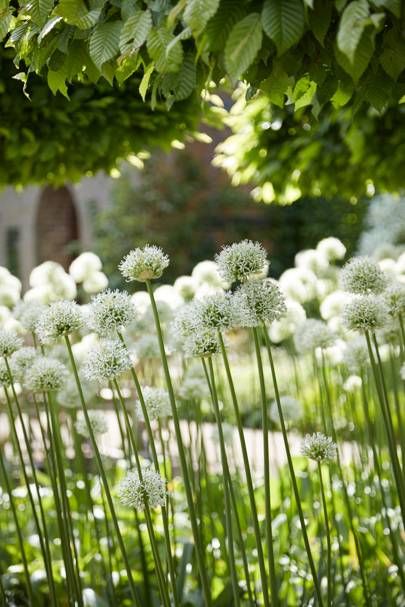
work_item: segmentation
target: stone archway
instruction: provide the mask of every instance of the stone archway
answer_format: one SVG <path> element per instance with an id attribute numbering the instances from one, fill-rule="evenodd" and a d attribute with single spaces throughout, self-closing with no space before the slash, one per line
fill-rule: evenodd
<path id="1" fill-rule="evenodd" d="M 67 187 L 54 188 L 47 186 L 42 191 L 37 209 L 36 220 L 37 263 L 41 263 L 48 260 L 59 262 L 66 270 L 73 259 L 72 251 L 69 250 L 69 244 L 79 239 L 79 225 L 77 212 L 75 206 L 74 200 L 71 193 Z"/>

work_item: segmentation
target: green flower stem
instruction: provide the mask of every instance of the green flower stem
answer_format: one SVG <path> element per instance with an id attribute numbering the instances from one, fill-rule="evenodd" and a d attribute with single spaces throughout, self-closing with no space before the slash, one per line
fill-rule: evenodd
<path id="1" fill-rule="evenodd" d="M 230 390 L 237 425 L 244 466 L 249 497 L 257 549 L 259 566 L 262 586 L 263 596 L 265 607 L 270 607 L 266 569 L 265 564 L 256 504 L 252 477 L 249 463 L 249 459 L 244 434 L 237 396 L 222 334 L 218 332 L 219 341 L 223 360 Z"/>
<path id="2" fill-rule="evenodd" d="M 205 603 L 205 607 L 211 607 L 212 603 L 210 585 L 204 560 L 203 546 L 201 545 L 191 486 L 188 471 L 186 456 L 182 439 L 180 424 L 174 392 L 169 369 L 159 317 L 151 283 L 147 280 L 146 285 L 150 297 L 152 308 L 158 339 L 165 379 L 170 400 L 177 444 L 189 511 L 190 521 L 192 529 L 199 573 L 203 591 Z"/>
<path id="3" fill-rule="evenodd" d="M 127 553 L 120 529 L 111 493 L 109 488 L 107 476 L 103 465 L 101 456 L 91 424 L 86 403 L 76 365 L 69 337 L 66 334 L 65 341 L 72 369 L 75 379 L 86 423 L 98 468 L 104 489 L 108 505 L 113 523 L 119 546 L 124 562 L 127 574 L 132 598 L 136 607 L 143 607 L 136 588 L 132 574 Z"/>
<path id="4" fill-rule="evenodd" d="M 317 462 L 321 494 L 325 528 L 326 535 L 327 549 L 327 606 L 332 607 L 332 584 L 331 565 L 332 561 L 330 528 L 328 514 L 327 504 L 324 485 L 321 462 Z"/>
<path id="5" fill-rule="evenodd" d="M 159 461 L 151 425 L 141 386 L 134 367 L 131 367 L 131 374 L 142 410 L 149 441 L 149 443 L 156 472 L 160 473 Z M 176 586 L 176 574 L 174 561 L 173 559 L 169 526 L 168 512 L 165 506 L 162 509 L 162 516 L 167 554 L 170 578 L 175 607 L 180 605 L 177 595 Z M 117 331 L 119 339 L 123 344 L 126 347 L 125 341 L 121 333 Z"/>
<path id="6" fill-rule="evenodd" d="M 152 550 L 154 557 L 161 595 L 163 602 L 170 607 L 170 601 L 166 585 L 165 577 L 162 566 L 156 539 L 154 532 L 151 514 L 147 499 L 144 499 L 144 511 Z M 129 417 L 121 391 L 116 378 L 113 379 L 113 384 L 118 396 L 124 416 L 125 423 L 126 425 L 127 435 L 130 441 L 134 455 L 139 479 L 142 483 L 143 478 L 142 473 L 142 468 L 134 434 L 131 425 Z"/>
<path id="7" fill-rule="evenodd" d="M 14 400 L 16 405 L 28 456 L 32 475 L 35 486 L 42 525 L 42 529 L 37 513 L 35 503 L 25 465 L 24 458 L 13 420 L 13 414 L 11 401 L 7 389 L 4 388 L 10 420 L 11 430 L 15 440 L 25 482 L 38 535 L 49 585 L 51 604 L 56 607 L 57 603 L 55 583 L 53 575 L 49 536 L 37 476 L 29 441 L 20 405 L 14 386 L 12 373 L 7 358 L 5 358 L 5 362 L 11 381 L 11 386 Z"/>
<path id="8" fill-rule="evenodd" d="M 404 361 L 405 359 L 405 328 L 402 314 L 399 314 L 398 317 L 401 338 L 400 342 L 401 356 L 402 361 Z"/>
<path id="9" fill-rule="evenodd" d="M 298 486 L 291 455 L 283 413 L 281 405 L 280 397 L 270 341 L 267 331 L 263 331 L 265 339 L 268 355 L 275 394 L 275 398 L 277 406 L 285 449 L 291 478 L 294 495 L 299 516 L 304 543 L 307 554 L 317 600 L 320 607 L 323 607 L 322 595 L 312 554 L 309 542 L 304 515 L 301 503 Z"/>
<path id="10" fill-rule="evenodd" d="M 274 541 L 272 527 L 271 492 L 270 489 L 270 464 L 269 441 L 269 427 L 268 404 L 264 376 L 262 357 L 260 349 L 260 344 L 259 333 L 257 327 L 252 327 L 254 342 L 256 359 L 259 376 L 262 412 L 263 455 L 264 471 L 265 499 L 266 527 L 266 538 L 268 550 L 271 598 L 272 607 L 278 607 L 278 585 L 276 573 L 274 550 Z M 266 328 L 263 324 L 263 329 L 265 332 Z"/>
<path id="11" fill-rule="evenodd" d="M 225 509 L 226 532 L 228 541 L 229 562 L 233 594 L 233 598 L 235 606 L 240 605 L 240 595 L 235 558 L 232 522 L 232 516 L 230 498 L 229 485 L 231 481 L 228 468 L 225 444 L 217 393 L 216 389 L 214 371 L 211 357 L 208 357 L 209 377 L 209 383 L 218 431 L 220 448 L 221 461 L 223 474 L 224 487 Z M 205 362 L 202 358 L 205 372 L 206 371 Z"/>
<path id="12" fill-rule="evenodd" d="M 7 470 L 3 458 L 3 454 L 0 452 L 0 466 L 6 489 L 14 522 L 18 540 L 19 549 L 20 549 L 26 583 L 28 599 L 30 604 L 34 606 L 34 598 L 26 552 L 25 549 L 23 535 L 20 525 L 16 507 L 12 491 L 12 487 L 9 479 Z"/>

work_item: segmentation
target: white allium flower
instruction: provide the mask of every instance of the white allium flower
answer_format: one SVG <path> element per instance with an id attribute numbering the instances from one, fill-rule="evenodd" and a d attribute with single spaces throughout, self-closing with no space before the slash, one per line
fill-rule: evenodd
<path id="1" fill-rule="evenodd" d="M 164 253 L 160 247 L 146 245 L 145 247 L 132 250 L 126 255 L 119 265 L 119 269 L 124 278 L 128 281 L 138 281 L 143 282 L 160 278 L 164 270 L 169 266 L 169 257 Z"/>
<path id="2" fill-rule="evenodd" d="M 0 304 L 11 308 L 17 303 L 20 298 L 21 294 L 21 281 L 10 273 L 8 269 L 0 266 Z"/>
<path id="3" fill-rule="evenodd" d="M 216 289 L 227 288 L 228 284 L 222 279 L 219 272 L 219 268 L 218 264 L 214 261 L 209 260 L 205 260 L 196 264 L 196 265 L 193 269 L 191 277 L 196 281 L 198 285 L 208 285 Z"/>
<path id="4" fill-rule="evenodd" d="M 138 361 L 149 359 L 160 358 L 160 351 L 158 339 L 155 335 L 144 335 L 135 342 L 134 347 L 134 352 L 135 356 Z"/>
<path id="5" fill-rule="evenodd" d="M 343 290 L 355 294 L 379 294 L 383 292 L 387 285 L 387 279 L 375 261 L 368 257 L 354 257 L 348 261 L 341 271 L 340 278 Z"/>
<path id="6" fill-rule="evenodd" d="M 83 289 L 86 293 L 91 294 L 99 293 L 104 290 L 108 287 L 108 277 L 102 272 L 96 272 L 84 280 L 83 285 Z"/>
<path id="7" fill-rule="evenodd" d="M 47 307 L 39 301 L 23 301 L 18 303 L 14 310 L 15 317 L 21 324 L 25 329 L 31 333 L 36 333 L 36 328 L 40 317 Z"/>
<path id="8" fill-rule="evenodd" d="M 201 401 L 201 400 L 209 397 L 209 389 L 207 383 L 204 378 L 198 377 L 186 377 L 183 381 L 179 388 L 178 393 L 179 397 L 183 400 L 188 401 Z"/>
<path id="9" fill-rule="evenodd" d="M 306 319 L 306 312 L 302 305 L 296 301 L 286 298 L 286 314 L 279 320 L 273 322 L 268 329 L 269 336 L 272 342 L 279 343 L 292 336 L 300 325 L 304 323 Z"/>
<path id="10" fill-rule="evenodd" d="M 5 361 L 1 357 L 0 362 L 0 386 L 8 388 L 11 384 L 11 378 L 6 365 Z"/>
<path id="11" fill-rule="evenodd" d="M 102 263 L 99 257 L 95 254 L 91 252 L 83 252 L 70 264 L 69 271 L 70 274 L 76 283 L 80 283 L 84 281 L 95 273 L 102 269 Z"/>
<path id="12" fill-rule="evenodd" d="M 169 285 L 162 285 L 155 289 L 154 294 L 155 299 L 158 304 L 162 303 L 163 304 L 173 311 L 179 308 L 184 303 L 183 299 L 178 292 L 173 286 Z"/>
<path id="13" fill-rule="evenodd" d="M 184 340 L 194 333 L 198 325 L 198 316 L 196 312 L 200 303 L 195 301 L 183 305 L 177 312 L 170 328 L 171 333 L 175 340 Z"/>
<path id="14" fill-rule="evenodd" d="M 184 301 L 186 302 L 190 301 L 194 298 L 198 288 L 198 283 L 196 279 L 192 276 L 181 276 L 176 279 L 173 286 L 176 290 Z"/>
<path id="15" fill-rule="evenodd" d="M 302 353 L 314 351 L 318 347 L 323 349 L 328 347 L 334 342 L 334 337 L 330 329 L 323 321 L 315 319 L 307 319 L 303 324 L 298 327 L 294 339 L 294 341 L 297 352 Z"/>
<path id="16" fill-rule="evenodd" d="M 336 458 L 337 447 L 332 438 L 328 437 L 323 434 L 318 432 L 311 435 L 307 434 L 304 439 L 302 447 L 302 454 L 307 457 L 318 462 L 330 461 Z"/>
<path id="17" fill-rule="evenodd" d="M 166 481 L 156 472 L 150 467 L 145 466 L 142 470 L 142 481 L 137 472 L 133 471 L 128 473 L 119 486 L 119 498 L 122 504 L 127 507 L 134 508 L 138 510 L 143 510 L 147 501 L 150 508 L 164 507 L 167 493 L 166 488 Z"/>
<path id="18" fill-rule="evenodd" d="M 164 417 L 167 417 L 171 415 L 171 408 L 169 396 L 167 391 L 160 388 L 146 386 L 142 388 L 142 393 L 149 419 L 153 420 Z M 136 410 L 138 416 L 143 417 L 142 407 L 139 403 Z"/>
<path id="19" fill-rule="evenodd" d="M 405 364 L 403 364 L 400 370 L 400 375 L 401 379 L 405 381 Z"/>
<path id="20" fill-rule="evenodd" d="M 111 333 L 124 328 L 134 319 L 136 313 L 133 301 L 128 293 L 117 290 L 107 290 L 92 298 L 90 306 L 90 311 L 89 315 L 92 328 L 100 335 L 105 336 Z"/>
<path id="21" fill-rule="evenodd" d="M 343 385 L 343 389 L 347 392 L 355 392 L 362 387 L 362 380 L 360 376 L 356 375 L 350 375 L 346 380 Z"/>
<path id="22" fill-rule="evenodd" d="M 346 305 L 343 312 L 343 319 L 346 326 L 349 330 L 366 331 L 374 331 L 383 328 L 389 321 L 389 311 L 387 306 L 382 297 L 369 294 L 371 295 L 360 295 L 355 297 L 349 302 Z"/>
<path id="23" fill-rule="evenodd" d="M 344 355 L 344 361 L 347 367 L 351 372 L 356 373 L 365 368 L 369 363 L 369 356 L 367 347 L 364 336 L 359 336 L 349 341 L 345 350 Z"/>
<path id="24" fill-rule="evenodd" d="M 329 320 L 336 317 L 341 316 L 345 305 L 348 301 L 350 296 L 346 293 L 340 290 L 336 290 L 325 297 L 320 306 L 320 311 L 321 317 L 325 320 Z"/>
<path id="25" fill-rule="evenodd" d="M 131 362 L 128 350 L 119 340 L 106 340 L 102 342 L 90 352 L 87 362 L 84 367 L 84 374 L 87 379 L 101 382 L 113 380 L 119 375 L 131 368 Z"/>
<path id="26" fill-rule="evenodd" d="M 15 352 L 22 346 L 22 341 L 14 332 L 4 329 L 0 328 L 0 356 L 5 357 L 9 357 Z"/>
<path id="27" fill-rule="evenodd" d="M 235 317 L 235 313 L 233 305 L 233 297 L 228 293 L 218 293 L 218 294 L 210 296 L 203 300 L 196 301 L 191 304 L 189 310 L 195 315 L 196 323 L 205 329 L 212 330 L 226 330 L 234 325 Z"/>
<path id="28" fill-rule="evenodd" d="M 92 431 L 95 436 L 99 436 L 108 432 L 108 423 L 106 418 L 101 411 L 97 410 L 89 410 L 88 414 Z M 90 435 L 85 416 L 81 411 L 75 423 L 75 427 L 78 433 L 84 437 L 88 438 Z"/>
<path id="29" fill-rule="evenodd" d="M 58 402 L 64 407 L 73 408 L 81 407 L 81 403 L 79 395 L 76 381 L 73 375 L 69 374 L 67 380 L 58 392 L 57 397 Z M 98 384 L 89 381 L 83 376 L 83 372 L 79 368 L 79 375 L 82 391 L 84 396 L 85 402 L 89 402 L 97 395 Z"/>
<path id="30" fill-rule="evenodd" d="M 39 339 L 43 342 L 51 341 L 60 337 L 68 335 L 78 331 L 82 326 L 83 322 L 83 318 L 80 307 L 77 303 L 70 301 L 58 301 L 50 305 L 41 315 L 36 326 Z"/>
<path id="31" fill-rule="evenodd" d="M 70 300 L 75 298 L 77 292 L 76 285 L 72 277 L 66 273 L 61 265 L 52 261 L 47 261 L 33 269 L 30 275 L 29 281 L 30 285 L 33 289 L 34 293 L 27 297 L 29 292 L 25 293 L 24 300 L 30 300 L 34 299 L 42 301 L 44 303 L 49 303 L 60 300 Z"/>
<path id="32" fill-rule="evenodd" d="M 18 379 L 22 379 L 27 371 L 31 368 L 34 362 L 37 358 L 37 351 L 32 347 L 23 347 L 12 354 L 10 362 L 13 372 Z"/>
<path id="33" fill-rule="evenodd" d="M 295 266 L 298 268 L 303 268 L 307 269 L 311 271 L 316 275 L 320 275 L 324 273 L 328 268 L 329 262 L 325 255 L 316 249 L 307 249 L 300 252 L 296 254 L 295 259 Z"/>
<path id="34" fill-rule="evenodd" d="M 235 282 L 244 282 L 249 279 L 260 277 L 267 275 L 268 267 L 267 253 L 260 243 L 247 240 L 225 246 L 215 259 L 218 265 L 218 272 L 223 279 L 231 284 Z"/>
<path id="35" fill-rule="evenodd" d="M 291 423 L 296 422 L 300 418 L 302 409 L 301 404 L 297 399 L 289 395 L 284 395 L 280 397 L 280 401 L 283 417 L 286 423 Z M 273 400 L 270 406 L 270 417 L 274 422 L 279 423 L 280 421 L 277 403 Z"/>
<path id="36" fill-rule="evenodd" d="M 213 355 L 219 353 L 220 346 L 217 333 L 216 331 L 202 328 L 198 328 L 189 336 L 188 336 L 184 343 L 184 352 L 186 356 L 193 357 L 204 357 Z"/>
<path id="37" fill-rule="evenodd" d="M 271 279 L 263 279 L 244 283 L 235 291 L 233 306 L 235 316 L 236 313 L 237 323 L 243 327 L 254 327 L 264 323 L 270 323 L 281 318 L 286 312 L 285 297 L 281 292 L 277 282 Z"/>
<path id="38" fill-rule="evenodd" d="M 391 316 L 396 317 L 400 315 L 405 316 L 405 284 L 399 283 L 394 283 L 390 285 L 384 293 L 384 299 L 388 307 Z"/>
<path id="39" fill-rule="evenodd" d="M 344 258 L 346 254 L 346 248 L 344 244 L 338 239 L 334 237 L 328 237 L 321 240 L 316 247 L 318 251 L 322 253 L 329 261 L 333 261 L 340 260 Z"/>
<path id="40" fill-rule="evenodd" d="M 316 275 L 310 270 L 306 268 L 292 268 L 287 270 L 280 276 L 279 281 L 280 287 L 282 291 L 287 297 L 300 303 L 304 303 L 313 300 L 317 295 L 317 285 L 318 281 Z"/>
<path id="41" fill-rule="evenodd" d="M 25 381 L 26 387 L 33 392 L 40 392 L 57 391 L 63 386 L 67 376 L 67 370 L 65 366 L 57 360 L 44 357 L 39 357 L 25 375 Z"/>

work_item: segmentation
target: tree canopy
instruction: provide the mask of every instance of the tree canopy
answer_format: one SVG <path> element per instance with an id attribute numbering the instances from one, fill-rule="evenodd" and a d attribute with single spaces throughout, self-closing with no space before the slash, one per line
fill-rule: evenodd
<path id="1" fill-rule="evenodd" d="M 324 125 L 324 113 L 335 127 L 359 112 L 366 117 L 369 107 L 381 114 L 405 101 L 405 63 L 404 4 L 401 0 L 22 0 L 0 0 L 0 39 L 14 63 L 14 73 L 5 72 L 19 81 L 20 89 L 2 79 L 1 105 L 7 107 L 14 130 L 36 131 L 19 117 L 5 98 L 11 92 L 17 106 L 26 108 L 22 87 L 31 98 L 32 118 L 38 120 L 36 107 L 41 106 L 39 118 L 49 119 L 43 108 L 45 96 L 43 81 L 56 97 L 55 104 L 48 95 L 46 104 L 67 115 L 67 123 L 61 113 L 48 137 L 49 144 L 58 149 L 57 140 L 71 137 L 71 146 L 61 143 L 65 163 L 54 161 L 54 167 L 37 166 L 33 180 L 75 178 L 77 173 L 110 167 L 119 158 L 151 143 L 166 143 L 172 137 L 181 138 L 196 124 L 204 109 L 200 104 L 201 94 L 217 87 L 234 88 L 239 79 L 245 81 L 247 98 L 254 98 L 259 90 L 271 105 L 297 113 L 298 124 L 304 114 Z M 90 122 L 103 142 L 97 154 L 98 138 L 93 135 L 88 142 L 88 155 L 80 168 L 78 157 L 85 149 L 72 145 L 87 137 Z M 9 142 L 14 137 L 7 128 L 0 141 L 8 149 L 2 154 L 18 164 L 22 157 Z M 11 173 L 13 182 L 24 182 L 29 171 L 26 163 L 25 168 L 15 167 Z M 81 136 L 65 135 L 72 120 Z M 82 95 L 91 97 L 83 111 L 80 100 Z M 72 114 L 87 111 L 86 117 L 76 121 Z M 36 147 L 33 141 L 23 146 L 25 150 Z M 39 101 L 32 88 L 42 90 Z M 45 159 L 54 157 L 47 149 Z M 41 147 L 46 138 L 38 138 Z M 63 97 L 69 100 L 62 108 Z M 165 109 L 172 113 L 165 118 Z M 5 121 L 0 123 L 3 132 Z"/>

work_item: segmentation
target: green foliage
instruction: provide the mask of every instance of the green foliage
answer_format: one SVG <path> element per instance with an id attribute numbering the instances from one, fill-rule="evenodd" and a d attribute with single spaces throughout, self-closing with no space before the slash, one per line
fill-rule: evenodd
<path id="1" fill-rule="evenodd" d="M 381 115 L 368 107 L 359 108 L 354 118 L 347 107 L 339 107 L 345 99 L 345 88 L 341 89 L 333 98 L 336 108 L 322 112 L 316 120 L 309 106 L 317 93 L 309 79 L 294 88 L 295 108 L 280 109 L 270 103 L 281 105 L 281 94 L 269 79 L 269 94 L 258 96 L 247 104 L 242 97 L 236 103 L 228 118 L 233 132 L 217 149 L 216 163 L 228 169 L 235 184 L 250 183 L 254 186 L 253 193 L 256 199 L 287 204 L 303 196 L 341 197 L 352 201 L 377 191 L 400 191 L 405 185 L 404 173 L 402 169 L 405 159 L 405 149 L 402 135 L 405 124 L 405 109 L 403 105 L 385 110 Z M 382 92 L 380 87 L 372 92 L 376 105 Z"/>
<path id="2" fill-rule="evenodd" d="M 262 89 L 270 81 L 277 94 L 278 105 L 296 103 L 293 92 L 306 86 L 305 105 L 312 105 L 317 113 L 330 101 L 355 108 L 364 103 L 380 111 L 389 105 L 396 105 L 405 94 L 403 4 L 400 0 L 268 0 L 209 0 L 125 1 L 115 0 L 37 0 L 18 3 L 1 0 L 1 34 L 7 47 L 12 48 L 15 59 L 27 73 L 52 74 L 48 81 L 52 89 L 66 94 L 63 82 L 96 82 L 102 77 L 111 84 L 115 78 L 121 83 L 136 73 L 137 86 L 142 85 L 141 95 L 154 107 L 160 97 L 169 104 L 226 77 L 233 81 L 242 77 L 253 89 Z M 195 75 L 186 86 L 166 84 L 175 74 L 181 82 L 190 65 L 194 65 Z"/>
<path id="3" fill-rule="evenodd" d="M 68 180 L 78 180 L 85 174 L 92 174 L 102 169 L 108 171 L 115 167 L 118 161 L 147 148 L 156 146 L 170 148 L 171 141 L 194 131 L 198 125 L 201 109 L 201 102 L 194 94 L 185 101 L 173 104 L 170 114 L 160 102 L 153 111 L 141 99 L 138 91 L 139 80 L 133 78 L 120 87 L 100 81 L 97 85 L 81 83 L 73 87 L 67 85 L 57 69 L 48 71 L 48 85 L 55 94 L 58 90 L 64 95 L 52 95 L 46 83 L 38 77 L 31 76 L 25 88 L 28 98 L 22 92 L 22 83 L 12 77 L 14 70 L 10 61 L 0 56 L 0 185 L 50 182 L 61 185 Z M 100 45 L 99 58 L 101 63 L 108 53 L 107 46 Z M 177 87 L 185 86 L 183 81 Z"/>

